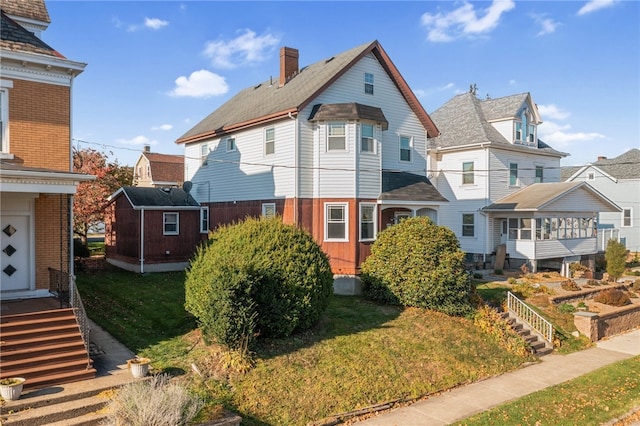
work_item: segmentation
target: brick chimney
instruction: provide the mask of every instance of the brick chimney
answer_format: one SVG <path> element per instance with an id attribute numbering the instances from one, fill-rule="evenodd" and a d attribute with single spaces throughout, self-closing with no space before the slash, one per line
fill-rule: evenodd
<path id="1" fill-rule="evenodd" d="M 145 153 L 149 153 L 151 151 L 150 147 L 151 149 L 150 145 L 144 145 L 144 151 Z"/>
<path id="2" fill-rule="evenodd" d="M 598 161 L 605 160 L 608 158 L 605 156 L 598 156 L 597 159 Z"/>
<path id="3" fill-rule="evenodd" d="M 280 51 L 280 71 L 279 88 L 285 85 L 288 79 L 295 75 L 299 70 L 299 66 L 298 62 L 299 56 L 299 51 L 296 49 L 288 47 L 282 47 Z"/>

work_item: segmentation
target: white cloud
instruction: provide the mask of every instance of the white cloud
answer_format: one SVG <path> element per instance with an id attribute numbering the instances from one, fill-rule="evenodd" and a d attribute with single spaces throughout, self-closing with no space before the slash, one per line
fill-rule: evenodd
<path id="1" fill-rule="evenodd" d="M 160 29 L 168 25 L 169 23 L 168 21 L 159 19 L 157 18 L 145 18 L 145 27 L 150 28 L 156 30 Z"/>
<path id="2" fill-rule="evenodd" d="M 168 131 L 172 129 L 174 127 L 170 124 L 162 124 L 162 125 L 150 127 L 152 131 L 157 131 L 159 130 L 164 131 Z"/>
<path id="3" fill-rule="evenodd" d="M 152 140 L 143 135 L 139 135 L 130 139 L 117 139 L 116 142 L 123 145 L 156 145 L 159 143 L 155 140 Z"/>
<path id="4" fill-rule="evenodd" d="M 259 36 L 253 31 L 245 28 L 244 32 L 234 39 L 227 41 L 220 40 L 207 42 L 203 54 L 210 58 L 214 67 L 229 69 L 234 68 L 240 64 L 258 62 L 264 60 L 269 52 L 280 43 L 280 37 L 273 34 L 267 33 Z"/>
<path id="5" fill-rule="evenodd" d="M 537 36 L 541 36 L 549 34 L 554 33 L 560 24 L 552 19 L 550 18 L 546 18 L 545 15 L 535 14 L 530 14 L 531 17 L 537 25 L 539 25 L 541 29 L 537 34 Z"/>
<path id="6" fill-rule="evenodd" d="M 188 77 L 182 76 L 178 77 L 175 81 L 176 86 L 169 94 L 176 97 L 186 97 L 207 98 L 213 96 L 221 95 L 227 93 L 229 89 L 224 77 L 206 70 L 195 71 Z"/>
<path id="7" fill-rule="evenodd" d="M 465 1 L 461 6 L 451 12 L 434 14 L 426 13 L 422 15 L 421 20 L 422 25 L 426 27 L 428 31 L 427 40 L 435 42 L 446 42 L 466 36 L 473 36 L 488 33 L 496 28 L 500 20 L 501 15 L 515 7 L 514 1 L 510 0 L 494 0 L 488 8 L 484 9 L 484 16 L 478 17 L 473 5 Z"/>
<path id="8" fill-rule="evenodd" d="M 508 85 L 511 86 L 517 86 L 518 84 L 518 83 L 515 79 L 511 79 L 508 81 Z"/>
<path id="9" fill-rule="evenodd" d="M 606 136 L 602 134 L 594 132 L 571 132 L 571 124 L 560 124 L 550 121 L 542 123 L 538 128 L 538 134 L 541 140 L 557 149 L 565 149 L 570 146 L 575 142 L 588 142 L 606 138 Z"/>
<path id="10" fill-rule="evenodd" d="M 539 113 L 541 114 L 543 121 L 547 118 L 554 120 L 564 120 L 568 118 L 571 114 L 570 112 L 563 110 L 559 108 L 554 104 L 547 105 L 537 105 Z"/>
<path id="11" fill-rule="evenodd" d="M 587 14 L 602 9 L 613 6 L 618 0 L 591 0 L 581 7 L 577 13 L 579 16 Z"/>

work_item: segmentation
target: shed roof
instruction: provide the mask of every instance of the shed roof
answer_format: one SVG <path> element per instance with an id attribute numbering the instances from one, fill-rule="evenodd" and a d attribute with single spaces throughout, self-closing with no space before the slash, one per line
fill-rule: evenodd
<path id="1" fill-rule="evenodd" d="M 423 201 L 434 202 L 448 202 L 432 184 L 426 176 L 405 172 L 383 170 L 382 175 L 382 192 L 379 198 L 381 200 Z"/>

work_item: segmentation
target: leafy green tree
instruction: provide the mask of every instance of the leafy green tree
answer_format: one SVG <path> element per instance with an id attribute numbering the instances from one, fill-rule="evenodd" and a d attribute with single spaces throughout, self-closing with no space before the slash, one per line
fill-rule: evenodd
<path id="1" fill-rule="evenodd" d="M 436 225 L 428 217 L 416 217 L 401 222 L 382 231 L 372 246 L 370 255 L 361 266 L 364 294 L 375 300 L 387 303 L 432 309 L 452 315 L 464 315 L 473 312 L 471 299 L 472 289 L 468 274 L 464 268 L 465 253 L 461 251 L 456 235 L 448 228 Z"/>
<path id="2" fill-rule="evenodd" d="M 82 242 L 86 247 L 88 229 L 94 225 L 104 221 L 104 208 L 107 203 L 107 198 L 122 186 L 131 185 L 133 178 L 133 168 L 119 165 L 118 162 L 110 162 L 107 154 L 93 149 L 73 149 L 73 172 L 95 175 L 96 180 L 81 183 L 78 187 L 74 199 L 73 209 L 74 217 L 74 234 L 81 238 Z"/>
<path id="3" fill-rule="evenodd" d="M 248 218 L 241 223 L 223 226 L 211 234 L 209 243 L 198 250 L 189 267 L 185 285 L 185 308 L 196 317 L 206 342 L 216 341 L 233 349 L 240 349 L 251 344 L 255 336 L 280 337 L 288 336 L 296 331 L 308 329 L 317 321 L 328 305 L 333 293 L 333 277 L 328 259 L 309 233 L 294 226 L 283 224 L 280 218 Z"/>
<path id="4" fill-rule="evenodd" d="M 622 276 L 625 270 L 626 265 L 627 249 L 623 244 L 615 240 L 611 239 L 607 242 L 607 247 L 605 252 L 606 270 L 612 280 L 616 280 Z"/>

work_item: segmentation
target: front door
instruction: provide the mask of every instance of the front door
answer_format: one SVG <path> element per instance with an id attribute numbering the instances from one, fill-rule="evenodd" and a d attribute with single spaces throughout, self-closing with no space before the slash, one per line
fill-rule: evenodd
<path id="1" fill-rule="evenodd" d="M 501 223 L 500 242 L 502 244 L 506 244 L 508 239 L 508 231 L 507 220 L 502 218 Z"/>
<path id="2" fill-rule="evenodd" d="M 6 292 L 30 290 L 30 252 L 29 248 L 30 234 L 29 224 L 31 218 L 27 215 L 21 215 L 2 215 L 0 222 L 0 263 L 1 291 Z"/>

